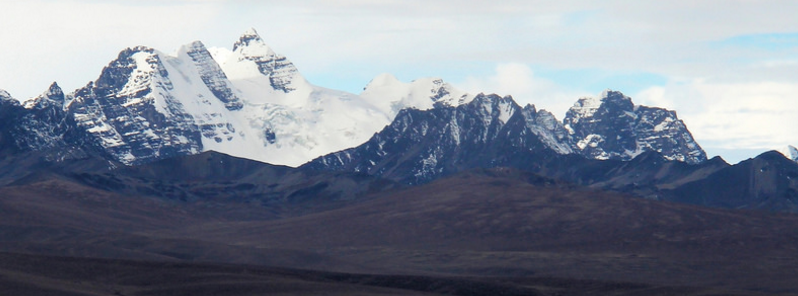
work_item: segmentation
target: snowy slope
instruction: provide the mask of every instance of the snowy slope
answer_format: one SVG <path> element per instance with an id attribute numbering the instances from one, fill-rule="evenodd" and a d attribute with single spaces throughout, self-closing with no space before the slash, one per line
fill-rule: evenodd
<path id="1" fill-rule="evenodd" d="M 106 67 L 98 80 L 75 92 L 66 107 L 94 144 L 115 159 L 130 165 L 176 155 L 197 153 L 211 150 L 270 163 L 297 166 L 317 156 L 358 145 L 390 122 L 391 117 L 356 95 L 311 85 L 299 73 L 290 61 L 269 49 L 254 30 L 248 30 L 234 45 L 233 50 L 213 49 L 213 54 L 199 41 L 187 44 L 171 55 L 146 47 L 128 48 Z"/>
<path id="2" fill-rule="evenodd" d="M 234 114 L 243 124 L 240 128 L 249 138 L 251 150 L 244 151 L 233 145 L 208 145 L 203 150 L 212 150 L 275 164 L 297 166 L 317 156 L 351 147 L 366 141 L 369 137 L 389 123 L 392 116 L 381 111 L 369 102 L 354 94 L 311 85 L 287 58 L 276 53 L 266 45 L 254 29 L 249 29 L 234 45 L 232 51 L 224 48 L 213 48 L 211 52 L 238 93 L 243 99 L 243 107 Z"/>
<path id="3" fill-rule="evenodd" d="M 798 162 L 798 148 L 795 147 L 791 145 L 789 145 L 776 150 L 779 152 L 787 158 L 794 161 Z"/>
<path id="4" fill-rule="evenodd" d="M 212 55 L 222 68 L 227 77 L 251 104 L 261 104 L 265 103 L 274 104 L 295 108 L 304 107 L 315 87 L 308 82 L 298 71 L 294 65 L 285 57 L 274 52 L 262 39 L 254 29 L 249 29 L 234 43 L 232 51 L 226 48 L 215 48 L 209 49 Z"/>
<path id="5" fill-rule="evenodd" d="M 207 49 L 199 40 L 183 46 L 172 54 L 142 46 L 125 49 L 103 69 L 98 79 L 66 96 L 56 86 L 43 95 L 24 102 L 27 109 L 60 110 L 46 126 L 23 128 L 38 133 L 59 125 L 68 117 L 76 132 L 68 141 L 89 146 L 107 157 L 129 165 L 140 164 L 163 158 L 212 150 L 236 156 L 270 163 L 297 166 L 319 156 L 359 145 L 391 122 L 400 109 L 407 107 L 429 109 L 435 104 L 455 104 L 473 98 L 436 79 L 421 79 L 408 84 L 394 80 L 370 85 L 362 96 L 316 86 L 308 82 L 290 61 L 267 46 L 255 30 L 251 29 L 242 34 L 230 49 L 220 48 Z"/>
<path id="6" fill-rule="evenodd" d="M 233 45 L 232 50 L 217 48 L 209 50 L 199 41 L 185 45 L 171 55 L 151 48 L 137 47 L 126 49 L 105 68 L 98 79 L 70 95 L 65 109 L 74 116 L 77 126 L 85 132 L 89 142 L 115 159 L 129 165 L 137 164 L 172 156 L 211 150 L 268 163 L 297 166 L 319 156 L 358 145 L 388 124 L 395 114 L 386 112 L 374 105 L 378 100 L 367 100 L 357 95 L 311 85 L 291 62 L 268 47 L 254 29 L 249 29 Z"/>
<path id="7" fill-rule="evenodd" d="M 527 129 L 534 134 L 547 146 L 559 154 L 571 154 L 575 152 L 570 141 L 569 134 L 562 124 L 556 118 L 553 114 L 543 109 L 539 110 L 533 105 L 526 105 L 521 112 L 525 120 Z"/>
<path id="8" fill-rule="evenodd" d="M 437 78 L 424 78 L 415 80 L 409 83 L 400 82 L 397 78 L 390 74 L 385 73 L 377 76 L 366 86 L 360 96 L 378 108 L 384 113 L 388 114 L 393 118 L 401 109 L 408 108 L 413 108 L 421 110 L 427 110 L 433 108 L 436 104 L 440 104 L 450 106 L 456 106 L 469 103 L 474 97 L 474 95 L 468 94 L 455 88 L 441 79 Z"/>

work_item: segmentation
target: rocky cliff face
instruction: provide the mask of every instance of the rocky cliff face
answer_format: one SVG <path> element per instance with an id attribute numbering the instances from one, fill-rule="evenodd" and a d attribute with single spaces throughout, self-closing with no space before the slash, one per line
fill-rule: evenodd
<path id="1" fill-rule="evenodd" d="M 3 128 L 0 131 L 0 148 L 7 153 L 15 153 L 36 151 L 48 161 L 59 161 L 85 157 L 92 148 L 82 140 L 80 131 L 75 127 L 74 121 L 70 114 L 64 110 L 64 105 L 67 99 L 60 87 L 54 82 L 44 93 L 21 104 L 5 92 L 5 98 L 0 98 L 0 115 Z"/>
<path id="2" fill-rule="evenodd" d="M 11 96 L 7 91 L 0 89 L 0 124 L 4 127 L 0 129 L 0 156 L 4 156 L 4 154 L 10 154 L 15 152 L 19 149 L 16 144 L 12 132 L 12 127 L 16 125 L 16 120 L 21 109 L 22 109 L 18 101 Z"/>
<path id="3" fill-rule="evenodd" d="M 239 40 L 233 45 L 233 51 L 245 59 L 254 62 L 257 66 L 258 71 L 268 79 L 272 88 L 287 93 L 297 90 L 298 86 L 293 84 L 301 82 L 298 69 L 286 57 L 276 53 L 266 46 L 262 39 L 254 29 L 250 29 L 240 36 Z"/>
<path id="4" fill-rule="evenodd" d="M 24 107 L 27 111 L 17 119 L 14 139 L 18 147 L 27 150 L 45 150 L 70 146 L 71 126 L 68 121 L 68 117 L 66 113 L 63 109 L 65 102 L 65 95 L 60 87 L 54 82 L 43 94 L 31 100 L 25 102 Z"/>
<path id="5" fill-rule="evenodd" d="M 667 159 L 693 163 L 698 163 L 706 160 L 706 154 L 696 142 L 683 122 L 679 120 L 674 111 L 659 108 L 634 105 L 630 98 L 617 91 L 605 91 L 599 99 L 587 98 L 580 99 L 567 113 L 564 119 L 564 125 L 570 134 L 570 140 L 575 150 L 586 157 L 596 159 L 614 159 L 629 160 L 646 151 L 657 151 Z"/>
<path id="6" fill-rule="evenodd" d="M 192 62 L 203 83 L 204 83 L 217 99 L 224 103 L 226 109 L 232 111 L 243 109 L 243 102 L 233 90 L 234 87 L 221 68 L 201 42 L 196 41 L 182 48 L 181 55 L 187 55 Z"/>
<path id="7" fill-rule="evenodd" d="M 510 97 L 480 94 L 468 103 L 457 106 L 439 106 L 429 110 L 403 109 L 393 122 L 363 145 L 318 158 L 305 166 L 314 169 L 364 172 L 411 184 L 425 183 L 440 177 L 474 167 L 510 166 L 516 154 L 555 155 L 559 152 L 570 152 L 569 148 L 557 141 L 566 137 L 563 128 L 552 120 L 548 112 L 537 112 L 533 106 L 522 108 Z"/>
<path id="8" fill-rule="evenodd" d="M 172 76 L 182 83 L 180 73 L 170 72 L 162 54 L 153 49 L 144 47 L 136 47 L 123 50 L 116 59 L 108 65 L 97 80 L 76 91 L 73 99 L 66 105 L 66 110 L 73 117 L 78 128 L 82 129 L 89 142 L 106 152 L 110 157 L 126 164 L 139 164 L 162 158 L 186 154 L 195 154 L 202 150 L 202 137 L 214 137 L 217 127 L 215 123 L 205 123 L 201 117 L 196 119 L 186 109 L 186 105 L 175 94 L 178 87 L 183 85 L 173 83 Z M 210 104 L 214 102 L 221 106 L 223 102 L 209 93 L 203 94 L 183 93 L 202 99 Z M 215 114 L 209 113 L 206 119 L 213 119 Z"/>

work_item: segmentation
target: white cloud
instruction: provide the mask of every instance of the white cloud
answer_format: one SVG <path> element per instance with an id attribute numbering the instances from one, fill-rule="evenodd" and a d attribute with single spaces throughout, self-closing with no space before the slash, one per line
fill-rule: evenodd
<path id="1" fill-rule="evenodd" d="M 724 150 L 767 150 L 798 143 L 798 133 L 794 129 L 798 124 L 798 83 L 755 82 L 739 83 L 718 83 L 697 79 L 689 82 L 671 83 L 663 87 L 652 87 L 637 94 L 634 101 L 643 104 L 660 106 L 676 110 L 680 118 L 684 120 L 693 134 L 707 150 L 719 149 Z"/>
<path id="2" fill-rule="evenodd" d="M 56 1 L 29 0 L 25 1 L 3 1 L 0 5 L 1 14 L 0 21 L 0 39 L 3 43 L 3 48 L 0 52 L 0 65 L 4 66 L 0 74 L 0 87 L 8 90 L 19 99 L 34 95 L 45 90 L 52 81 L 57 81 L 69 91 L 95 79 L 103 67 L 114 58 L 119 51 L 130 46 L 145 45 L 168 51 L 201 36 L 200 32 L 208 26 L 207 21 L 215 15 L 215 4 L 209 3 L 179 2 L 174 1 L 161 3 L 149 2 L 140 3 L 129 1 Z"/>

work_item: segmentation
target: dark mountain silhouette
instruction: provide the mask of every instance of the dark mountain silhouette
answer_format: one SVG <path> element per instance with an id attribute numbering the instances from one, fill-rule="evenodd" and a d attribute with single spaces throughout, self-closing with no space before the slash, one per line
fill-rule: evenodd
<path id="1" fill-rule="evenodd" d="M 798 212 L 798 164 L 776 151 L 770 151 L 736 165 L 728 167 L 702 178 L 675 188 L 667 192 L 663 199 L 679 202 L 726 208 L 762 209 L 771 211 Z"/>

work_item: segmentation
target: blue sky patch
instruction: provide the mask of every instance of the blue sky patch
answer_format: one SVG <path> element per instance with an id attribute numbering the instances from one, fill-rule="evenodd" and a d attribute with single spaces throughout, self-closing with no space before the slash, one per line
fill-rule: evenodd
<path id="1" fill-rule="evenodd" d="M 650 87 L 664 85 L 669 81 L 666 77 L 658 74 L 643 72 L 620 72 L 597 69 L 534 69 L 537 76 L 551 80 L 567 89 L 581 90 L 597 94 L 604 90 L 609 89 L 620 91 L 626 94 L 633 94 Z"/>
<path id="2" fill-rule="evenodd" d="M 750 48 L 761 49 L 771 51 L 777 51 L 798 48 L 798 33 L 769 33 L 767 34 L 761 34 L 741 35 L 728 38 L 724 40 L 713 43 L 713 45 L 720 47 L 729 47 Z"/>

